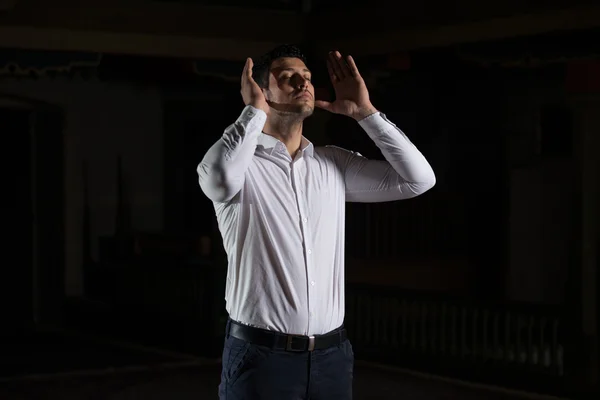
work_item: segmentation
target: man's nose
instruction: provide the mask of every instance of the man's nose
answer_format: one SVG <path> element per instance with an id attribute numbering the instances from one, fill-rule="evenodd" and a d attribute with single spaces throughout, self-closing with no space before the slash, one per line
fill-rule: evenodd
<path id="1" fill-rule="evenodd" d="M 308 80 L 298 75 L 296 85 L 298 89 L 301 89 L 306 90 L 308 86 Z"/>

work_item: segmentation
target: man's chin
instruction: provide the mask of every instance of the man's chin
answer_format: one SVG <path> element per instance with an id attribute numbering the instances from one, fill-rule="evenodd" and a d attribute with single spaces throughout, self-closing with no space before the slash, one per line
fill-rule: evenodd
<path id="1" fill-rule="evenodd" d="M 311 115 L 314 111 L 314 104 L 311 103 L 307 101 L 306 102 L 302 102 L 298 104 L 290 105 L 292 106 L 293 112 L 304 115 Z"/>
<path id="2" fill-rule="evenodd" d="M 285 115 L 303 117 L 305 118 L 313 114 L 314 110 L 314 106 L 309 104 L 296 104 L 298 105 L 289 104 L 284 106 L 280 104 L 275 106 L 270 104 L 270 107 L 280 114 Z"/>
<path id="3" fill-rule="evenodd" d="M 314 106 L 306 104 L 303 104 L 301 108 L 299 112 L 299 113 L 304 115 L 308 117 L 309 116 L 313 114 L 314 110 Z"/>

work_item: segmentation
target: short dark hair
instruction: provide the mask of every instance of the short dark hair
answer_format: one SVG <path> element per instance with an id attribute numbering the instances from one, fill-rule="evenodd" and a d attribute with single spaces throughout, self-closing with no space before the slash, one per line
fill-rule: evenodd
<path id="1" fill-rule="evenodd" d="M 307 59 L 300 49 L 296 45 L 288 44 L 284 44 L 279 46 L 278 46 L 260 57 L 254 65 L 253 70 L 253 78 L 261 88 L 267 88 L 269 81 L 269 73 L 272 62 L 279 58 L 289 57 L 290 58 L 297 58 L 301 60 L 307 65 Z"/>

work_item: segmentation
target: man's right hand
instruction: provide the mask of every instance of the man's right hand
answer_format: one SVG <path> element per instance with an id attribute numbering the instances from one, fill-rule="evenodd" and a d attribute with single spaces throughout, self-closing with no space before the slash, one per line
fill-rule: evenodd
<path id="1" fill-rule="evenodd" d="M 252 77 L 253 62 L 251 58 L 247 58 L 241 78 L 241 94 L 245 105 L 250 105 L 267 113 L 269 112 L 269 107 L 262 90 Z"/>

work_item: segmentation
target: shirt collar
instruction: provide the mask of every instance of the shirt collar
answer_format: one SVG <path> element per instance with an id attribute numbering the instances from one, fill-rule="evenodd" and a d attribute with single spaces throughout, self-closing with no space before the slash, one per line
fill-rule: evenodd
<path id="1" fill-rule="evenodd" d="M 259 147 L 262 147 L 262 151 L 264 151 L 270 155 L 272 155 L 277 152 L 287 153 L 287 149 L 283 143 L 279 140 L 272 136 L 267 134 L 261 133 L 258 138 L 257 143 Z M 314 145 L 302 135 L 300 150 L 304 153 L 309 156 L 313 156 L 314 152 Z"/>

